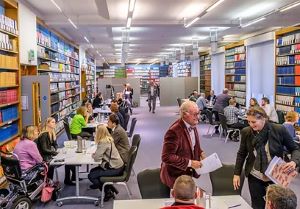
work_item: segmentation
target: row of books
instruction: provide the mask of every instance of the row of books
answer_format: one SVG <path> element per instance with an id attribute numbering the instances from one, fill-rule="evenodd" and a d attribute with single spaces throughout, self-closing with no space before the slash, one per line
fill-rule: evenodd
<path id="1" fill-rule="evenodd" d="M 294 98 L 296 97 L 290 96 L 280 95 L 276 95 L 276 103 L 282 104 L 285 105 L 294 105 Z"/>
<path id="2" fill-rule="evenodd" d="M 276 48 L 276 54 L 279 55 L 293 54 L 298 53 L 300 52 L 300 44 L 296 44 L 294 45 L 290 45 L 278 48 Z"/>
<path id="3" fill-rule="evenodd" d="M 226 81 L 233 82 L 246 82 L 246 76 L 243 76 L 238 75 L 234 76 L 228 76 L 226 77 Z"/>
<path id="4" fill-rule="evenodd" d="M 8 35 L 4 33 L 0 32 L 0 49 L 2 49 L 12 51 L 16 51 L 16 44 L 15 40 L 13 44 L 13 42 L 14 41 L 9 39 L 9 35 Z"/>
<path id="5" fill-rule="evenodd" d="M 226 50 L 225 53 L 226 56 L 230 56 L 236 54 L 240 54 L 245 53 L 246 49 L 245 50 L 245 46 L 238 46 L 240 47 L 236 47 L 231 49 Z"/>
<path id="6" fill-rule="evenodd" d="M 5 87 L 17 85 L 17 74 L 14 72 L 0 72 L 0 87 Z"/>
<path id="7" fill-rule="evenodd" d="M 16 102 L 18 101 L 18 96 L 17 89 L 10 89 L 8 90 L 4 90 L 0 91 L 0 105 L 5 104 Z"/>
<path id="8" fill-rule="evenodd" d="M 17 122 L 15 122 L 9 125 L 0 127 L 0 143 L 10 138 L 18 133 L 18 126 Z"/>
<path id="9" fill-rule="evenodd" d="M 0 29 L 14 34 L 17 35 L 18 35 L 18 30 L 17 21 L 9 17 L 5 16 L 5 8 L 0 5 Z"/>
<path id="10" fill-rule="evenodd" d="M 246 93 L 244 92 L 232 90 L 229 90 L 229 94 L 233 96 L 235 96 L 241 98 L 246 98 Z"/>
<path id="11" fill-rule="evenodd" d="M 18 60 L 16 56 L 9 56 L 4 54 L 0 54 L 0 68 L 13 69 L 18 69 L 19 65 L 18 67 Z"/>
<path id="12" fill-rule="evenodd" d="M 226 57 L 226 62 L 241 61 L 246 59 L 246 54 L 235 54 L 237 55 L 227 56 Z"/>
<path id="13" fill-rule="evenodd" d="M 291 74 L 300 75 L 300 66 L 285 66 L 283 67 L 277 67 L 277 75 L 284 74 Z"/>
<path id="14" fill-rule="evenodd" d="M 0 122 L 7 122 L 14 119 L 18 118 L 18 107 L 16 106 L 8 106 L 10 107 L 2 108 L 0 111 L 1 111 L 1 115 Z"/>
<path id="15" fill-rule="evenodd" d="M 225 74 L 235 74 L 242 75 L 246 75 L 246 69 L 242 68 L 243 69 L 230 69 L 225 71 Z"/>
<path id="16" fill-rule="evenodd" d="M 285 76 L 283 77 L 277 77 L 277 85 L 300 85 L 300 76 Z"/>
<path id="17" fill-rule="evenodd" d="M 79 81 L 79 75 L 74 74 L 70 73 L 64 73 L 48 72 L 50 73 L 45 73 L 50 76 L 50 80 L 51 82 L 66 81 L 66 82 L 71 81 Z"/>
<path id="18" fill-rule="evenodd" d="M 234 88 L 232 89 L 242 91 L 246 91 L 246 84 L 234 84 Z"/>
<path id="19" fill-rule="evenodd" d="M 288 106 L 284 105 L 276 104 L 276 110 L 277 110 L 285 112 L 293 111 L 296 109 L 292 106 Z"/>
<path id="20" fill-rule="evenodd" d="M 300 43 L 300 33 L 295 33 L 297 34 L 292 34 L 287 36 L 281 37 L 277 39 L 277 46 L 292 45 L 290 44 Z"/>
<path id="21" fill-rule="evenodd" d="M 276 60 L 276 65 L 287 65 L 300 64 L 300 55 L 291 55 L 289 56 L 277 57 Z"/>
<path id="22" fill-rule="evenodd" d="M 227 68 L 245 68 L 246 66 L 246 62 L 244 59 L 243 61 L 231 62 L 227 62 L 225 66 Z"/>
<path id="23" fill-rule="evenodd" d="M 281 86 L 276 86 L 276 92 L 280 94 L 294 95 L 298 95 L 296 96 L 300 95 L 300 89 L 299 87 L 295 87 Z"/>

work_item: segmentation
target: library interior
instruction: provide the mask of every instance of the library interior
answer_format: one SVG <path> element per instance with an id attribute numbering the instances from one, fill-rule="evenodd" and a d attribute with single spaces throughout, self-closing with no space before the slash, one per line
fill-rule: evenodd
<path id="1" fill-rule="evenodd" d="M 0 208 L 7 209 L 105 208 L 110 209 L 160 208 L 167 209 L 179 208 L 212 209 L 300 209 L 300 178 L 298 174 L 300 166 L 300 0 L 294 0 L 76 0 L 0 0 Z"/>

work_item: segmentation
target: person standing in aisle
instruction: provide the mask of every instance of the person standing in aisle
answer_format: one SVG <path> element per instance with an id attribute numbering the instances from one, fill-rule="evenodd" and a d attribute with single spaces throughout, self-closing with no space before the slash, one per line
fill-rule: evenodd
<path id="1" fill-rule="evenodd" d="M 169 187 L 173 188 L 174 183 L 177 178 L 182 175 L 188 175 L 197 178 L 201 177 L 194 171 L 202 166 L 201 160 L 205 159 L 205 154 L 200 145 L 199 137 L 197 129 L 199 110 L 197 104 L 191 101 L 186 101 L 181 105 L 180 110 L 180 118 L 172 124 L 165 134 L 164 139 L 162 154 L 161 158 L 162 158 L 160 177 L 162 182 Z"/>
<path id="2" fill-rule="evenodd" d="M 247 113 L 247 118 L 249 125 L 241 131 L 241 142 L 237 154 L 234 172 L 233 183 L 234 189 L 238 189 L 240 186 L 240 176 L 245 162 L 245 176 L 248 177 L 248 182 L 252 205 L 253 209 L 265 209 L 265 201 L 263 197 L 266 195 L 266 188 L 273 183 L 265 174 L 265 172 L 272 158 L 276 156 L 283 158 L 285 148 L 291 155 L 291 161 L 285 164 L 283 168 L 283 172 L 288 172 L 294 170 L 300 163 L 300 151 L 290 135 L 283 125 L 272 123 L 268 121 L 268 117 L 265 111 L 260 107 L 251 107 Z"/>
<path id="3" fill-rule="evenodd" d="M 126 102 L 129 108 L 130 113 L 132 114 L 132 103 L 133 89 L 131 88 L 129 83 L 125 84 L 124 85 L 124 89 L 122 93 L 123 93 L 124 99 Z"/>
<path id="4" fill-rule="evenodd" d="M 148 89 L 148 100 L 149 112 L 153 111 L 151 112 L 154 114 L 155 112 L 156 104 L 156 100 L 158 92 L 156 84 L 155 85 L 154 81 L 150 81 L 150 83 Z"/>

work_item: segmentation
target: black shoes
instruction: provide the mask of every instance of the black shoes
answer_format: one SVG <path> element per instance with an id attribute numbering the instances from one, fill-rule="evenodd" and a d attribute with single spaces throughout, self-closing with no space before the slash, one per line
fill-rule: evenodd
<path id="1" fill-rule="evenodd" d="M 70 181 L 64 181 L 64 184 L 70 186 L 75 186 L 76 184 L 74 182 Z"/>
<path id="2" fill-rule="evenodd" d="M 105 194 L 104 201 L 106 202 L 110 200 L 111 198 L 115 199 L 115 193 L 116 195 L 120 192 L 113 186 L 108 186 L 107 189 L 105 187 L 106 192 L 105 190 Z"/>
<path id="3" fill-rule="evenodd" d="M 151 112 L 151 108 L 149 108 L 149 112 Z"/>

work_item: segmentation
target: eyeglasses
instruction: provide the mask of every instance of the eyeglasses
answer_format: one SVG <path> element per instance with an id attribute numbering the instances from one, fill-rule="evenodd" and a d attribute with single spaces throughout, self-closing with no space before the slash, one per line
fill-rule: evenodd
<path id="1" fill-rule="evenodd" d="M 186 112 L 189 114 L 195 117 L 198 117 L 199 116 L 199 112 L 195 113 Z"/>

